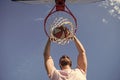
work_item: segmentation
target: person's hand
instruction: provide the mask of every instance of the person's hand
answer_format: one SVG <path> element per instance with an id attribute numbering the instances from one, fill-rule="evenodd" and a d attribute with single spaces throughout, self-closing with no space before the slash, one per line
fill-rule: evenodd
<path id="1" fill-rule="evenodd" d="M 49 40 L 53 42 L 56 41 L 56 38 L 52 37 L 48 38 L 51 39 Z"/>
<path id="2" fill-rule="evenodd" d="M 69 36 L 67 37 L 68 41 L 70 38 L 70 40 L 74 40 L 75 33 L 74 35 L 70 30 L 69 32 Z"/>

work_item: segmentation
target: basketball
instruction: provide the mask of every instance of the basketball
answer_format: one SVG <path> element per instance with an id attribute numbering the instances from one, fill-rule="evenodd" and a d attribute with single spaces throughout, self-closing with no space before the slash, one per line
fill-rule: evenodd
<path id="1" fill-rule="evenodd" d="M 53 29 L 53 36 L 59 39 L 63 39 L 69 36 L 70 33 L 68 28 L 63 26 L 59 26 L 61 27 L 55 27 L 57 28 Z"/>

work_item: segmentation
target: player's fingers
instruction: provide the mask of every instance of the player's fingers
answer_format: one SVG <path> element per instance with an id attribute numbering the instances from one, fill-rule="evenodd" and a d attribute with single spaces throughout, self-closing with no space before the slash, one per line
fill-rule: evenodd
<path id="1" fill-rule="evenodd" d="M 50 40 L 54 42 L 55 41 L 57 40 L 53 37 L 50 37 Z"/>

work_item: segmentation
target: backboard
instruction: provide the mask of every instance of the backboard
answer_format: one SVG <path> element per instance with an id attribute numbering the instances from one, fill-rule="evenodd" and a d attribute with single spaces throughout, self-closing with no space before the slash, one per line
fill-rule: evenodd
<path id="1" fill-rule="evenodd" d="M 56 0 L 13 0 L 11 1 L 21 2 L 29 4 L 45 4 L 48 3 L 46 4 L 52 3 L 56 2 L 54 1 Z M 66 3 L 75 3 L 84 4 L 89 3 L 93 3 L 101 1 L 105 1 L 103 0 L 66 0 Z"/>

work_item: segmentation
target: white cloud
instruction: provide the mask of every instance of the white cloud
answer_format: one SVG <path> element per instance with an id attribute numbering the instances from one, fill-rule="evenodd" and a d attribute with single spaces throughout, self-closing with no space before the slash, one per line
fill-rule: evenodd
<path id="1" fill-rule="evenodd" d="M 43 21 L 44 19 L 45 18 L 40 18 L 42 17 L 35 19 L 35 21 Z"/>
<path id="2" fill-rule="evenodd" d="M 101 4 L 99 5 L 107 9 L 110 15 L 118 19 L 120 18 L 120 0 L 106 0 Z"/>
<path id="3" fill-rule="evenodd" d="M 104 18 L 103 17 L 102 22 L 107 24 L 109 22 Z"/>

